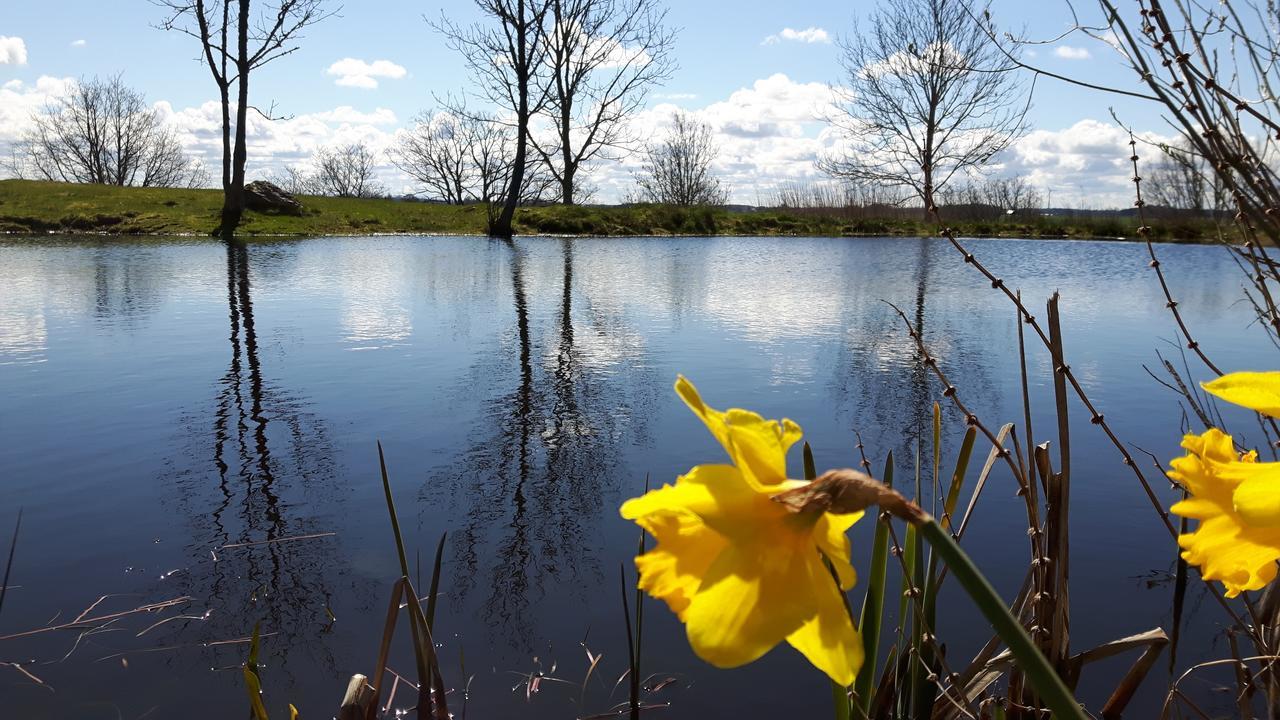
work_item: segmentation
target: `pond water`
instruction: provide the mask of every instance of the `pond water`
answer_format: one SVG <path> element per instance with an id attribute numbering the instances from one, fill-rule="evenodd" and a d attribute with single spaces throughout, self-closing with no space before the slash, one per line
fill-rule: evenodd
<path id="1" fill-rule="evenodd" d="M 0 550 L 22 507 L 22 527 L 0 635 L 71 621 L 102 596 L 98 616 L 186 596 L 180 611 L 127 616 L 88 636 L 69 629 L 0 642 L 0 661 L 18 661 L 46 687 L 0 664 L 0 706 L 10 718 L 225 718 L 245 715 L 241 640 L 260 622 L 268 708 L 282 718 L 290 701 L 307 717 L 331 717 L 351 673 L 372 671 L 391 587 L 399 572 L 378 474 L 376 441 L 384 446 L 411 560 L 427 576 L 440 533 L 447 532 L 436 637 L 447 678 L 475 717 L 582 717 L 606 711 L 626 694 L 615 682 L 627 666 L 618 568 L 630 566 L 638 531 L 616 514 L 619 503 L 700 463 L 722 461 L 722 452 L 670 389 L 678 372 L 690 377 L 713 407 L 741 406 L 801 423 L 821 469 L 854 465 L 857 430 L 877 470 L 892 450 L 903 478 L 940 388 L 921 372 L 914 349 L 888 300 L 914 319 L 967 403 L 992 427 L 1021 418 L 1014 311 L 947 243 L 933 239 L 869 238 L 518 239 L 512 244 L 471 237 L 374 237 L 268 241 L 235 251 L 205 240 L 0 238 Z M 969 248 L 1038 307 L 1058 289 L 1071 367 L 1123 439 L 1166 460 L 1176 454 L 1183 420 L 1176 397 L 1145 374 L 1161 352 L 1181 367 L 1172 323 L 1141 244 L 973 239 Z M 1073 405 L 1072 646 L 1079 649 L 1169 623 L 1174 545 L 1137 484 L 1080 407 Z M 717 672 L 691 655 L 680 626 L 661 603 L 646 601 L 643 666 L 668 717 L 830 715 L 827 681 L 785 644 L 748 668 Z M 1274 350 L 1251 325 L 1235 263 L 1221 247 L 1163 245 L 1159 251 L 1189 324 L 1224 369 L 1270 368 Z M 1025 527 L 1010 477 L 997 469 L 964 542 L 1007 598 L 1016 593 L 1027 564 Z M 961 665 L 990 635 L 974 610 L 953 586 L 944 596 L 938 629 L 954 665 Z M 1221 609 L 1196 587 L 1179 664 L 1224 655 Z M 1049 361 L 1039 346 L 1030 357 L 1034 416 L 1043 434 L 1052 424 Z M 1131 659 L 1126 657 L 1085 672 L 1080 691 L 1096 709 Z M 1134 716 L 1149 716 L 1168 684 L 1158 671 L 1138 699 Z M 950 465 L 964 427 L 948 407 L 944 465 Z M 855 565 L 868 563 L 870 522 L 853 530 Z M 583 693 L 586 647 L 604 656 Z M 1205 682 L 1188 689 L 1209 703 L 1230 703 Z M 399 644 L 391 668 L 412 675 L 412 655 Z M 537 671 L 565 682 L 544 681 L 530 698 L 524 680 Z M 320 534 L 291 542 L 223 547 Z M 987 453 L 980 443 L 970 478 Z"/>

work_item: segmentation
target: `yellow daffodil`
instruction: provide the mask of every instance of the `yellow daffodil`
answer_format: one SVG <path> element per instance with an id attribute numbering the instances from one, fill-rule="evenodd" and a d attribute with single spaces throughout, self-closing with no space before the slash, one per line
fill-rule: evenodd
<path id="1" fill-rule="evenodd" d="M 636 522 L 657 540 L 656 547 L 636 558 L 641 588 L 666 602 L 686 626 L 688 640 L 698 656 L 718 667 L 736 667 L 756 660 L 785 639 L 819 669 L 842 685 L 851 685 L 863 660 L 862 645 L 840 594 L 856 582 L 846 532 L 864 513 L 792 513 L 770 498 L 776 494 L 805 484 L 786 478 L 786 451 L 801 438 L 801 428 L 790 420 L 772 421 L 745 410 L 717 411 L 705 405 L 692 384 L 680 376 L 674 389 L 726 450 L 733 464 L 698 465 L 670 484 L 622 504 L 621 516 Z M 823 555 L 834 565 L 839 585 L 823 563 Z"/>
<path id="2" fill-rule="evenodd" d="M 1187 490 L 1188 498 L 1172 506 L 1172 513 L 1200 521 L 1195 531 L 1178 537 L 1184 560 L 1201 568 L 1203 578 L 1222 581 L 1230 598 L 1243 591 L 1261 589 L 1277 576 L 1276 560 L 1280 560 L 1280 462 L 1258 463 L 1256 452 L 1238 454 L 1230 436 L 1215 428 L 1198 435 L 1185 435 L 1182 444 L 1188 455 L 1172 460 L 1169 476 Z M 1226 375 L 1204 385 L 1205 390 L 1227 401 L 1270 416 L 1280 416 L 1280 372 L 1240 372 Z"/>

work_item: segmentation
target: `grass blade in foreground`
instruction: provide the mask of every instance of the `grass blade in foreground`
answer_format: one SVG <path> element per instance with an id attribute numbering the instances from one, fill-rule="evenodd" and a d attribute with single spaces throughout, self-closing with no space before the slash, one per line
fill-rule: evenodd
<path id="1" fill-rule="evenodd" d="M 251 639 L 248 657 L 242 669 L 243 677 L 246 683 L 246 690 L 249 700 L 252 720 L 268 720 L 268 714 L 262 700 L 261 680 L 258 671 L 257 659 L 260 645 L 260 625 L 255 624 Z"/>
<path id="2" fill-rule="evenodd" d="M 873 541 L 870 571 L 859 624 L 864 644 L 864 663 L 855 682 L 854 690 L 863 717 L 870 714 L 873 698 L 872 688 L 875 682 L 877 658 L 882 627 L 888 563 L 888 520 L 878 518 Z M 892 486 L 894 471 L 892 451 L 886 459 L 884 478 L 886 485 Z"/>

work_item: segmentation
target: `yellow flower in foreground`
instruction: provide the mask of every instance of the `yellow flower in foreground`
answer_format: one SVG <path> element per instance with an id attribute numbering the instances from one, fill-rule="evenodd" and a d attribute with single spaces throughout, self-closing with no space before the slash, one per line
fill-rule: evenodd
<path id="1" fill-rule="evenodd" d="M 1180 535 L 1178 541 L 1183 550 L 1182 557 L 1189 563 L 1199 566 L 1205 579 L 1222 581 L 1227 590 L 1226 597 L 1234 597 L 1243 591 L 1260 589 L 1273 580 L 1277 573 L 1276 561 L 1280 559 L 1280 463 L 1258 463 L 1254 451 L 1241 456 L 1235 451 L 1231 437 L 1217 429 L 1211 429 L 1202 434 L 1185 436 L 1182 445 L 1189 453 L 1172 461 L 1169 476 L 1187 489 L 1190 497 L 1171 506 L 1172 513 L 1200 521 L 1194 533 Z"/>
<path id="2" fill-rule="evenodd" d="M 692 384 L 680 376 L 674 389 L 727 451 L 734 465 L 698 465 L 669 485 L 623 503 L 621 516 L 633 520 L 657 539 L 656 547 L 636 558 L 641 588 L 666 602 L 686 626 L 688 640 L 698 656 L 718 667 L 735 667 L 754 661 L 785 639 L 819 669 L 843 686 L 852 684 L 863 659 L 862 645 L 839 592 L 855 584 L 846 530 L 864 514 L 790 513 L 770 497 L 805 483 L 786 479 L 786 451 L 801 438 L 801 428 L 790 420 L 772 421 L 740 408 L 722 412 L 706 407 Z M 821 559 L 825 554 L 838 575 L 839 588 Z"/>

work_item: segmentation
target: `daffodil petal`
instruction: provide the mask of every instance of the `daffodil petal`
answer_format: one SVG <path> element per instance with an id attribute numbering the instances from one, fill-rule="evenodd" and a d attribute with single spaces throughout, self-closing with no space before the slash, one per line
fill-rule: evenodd
<path id="1" fill-rule="evenodd" d="M 686 404 L 704 423 L 712 434 L 721 444 L 734 462 L 744 473 L 749 483 L 761 488 L 774 485 L 786 479 L 786 451 L 802 437 L 802 430 L 795 422 L 785 419 L 780 422 L 766 419 L 754 412 L 735 408 L 722 412 L 707 406 L 694 386 L 684 376 L 679 376 L 675 385 L 678 394 Z"/>
<path id="2" fill-rule="evenodd" d="M 699 465 L 677 479 L 676 485 L 667 485 L 650 491 L 640 497 L 627 500 L 620 508 L 620 514 L 625 519 L 634 520 L 651 513 L 678 510 L 690 512 L 704 518 L 717 516 L 734 507 L 753 501 L 757 495 L 745 481 L 738 469 L 730 465 Z"/>
<path id="3" fill-rule="evenodd" d="M 816 613 L 797 630 L 786 637 L 789 643 L 835 682 L 843 686 L 852 685 L 864 659 L 863 646 L 846 607 L 819 556 L 814 553 L 804 561 L 810 576 L 809 591 L 816 606 Z"/>
<path id="4" fill-rule="evenodd" d="M 697 517 L 688 512 L 651 513 L 635 521 L 657 540 L 656 547 L 636 557 L 635 562 L 639 576 L 639 587 L 654 597 L 665 601 L 670 609 L 682 620 L 691 600 L 696 593 L 707 570 L 726 545 L 726 541 L 719 535 L 705 526 Z"/>
<path id="5" fill-rule="evenodd" d="M 747 545 L 729 544 L 708 568 L 701 585 L 685 613 L 687 637 L 696 654 L 713 665 L 723 668 L 736 667 L 756 660 L 798 629 L 813 615 L 809 567 L 797 557 L 797 547 L 765 540 Z"/>
<path id="6" fill-rule="evenodd" d="M 1227 507 L 1219 500 L 1214 500 L 1207 498 L 1190 497 L 1176 503 L 1170 508 L 1170 512 L 1182 517 L 1201 520 L 1223 514 Z M 1222 499 L 1229 499 L 1225 492 Z"/>
<path id="7" fill-rule="evenodd" d="M 787 450 L 803 435 L 798 425 L 787 419 L 781 421 L 767 420 L 753 412 L 734 408 L 725 412 L 725 420 L 733 450 L 735 463 L 762 486 L 773 486 L 787 479 L 786 460 Z"/>
<path id="8" fill-rule="evenodd" d="M 675 391 L 685 403 L 704 423 L 712 434 L 732 457 L 733 453 L 723 413 L 711 408 L 704 403 L 694 385 L 680 374 L 675 384 Z"/>
<path id="9" fill-rule="evenodd" d="M 1202 385 L 1206 391 L 1228 402 L 1248 408 L 1272 417 L 1280 417 L 1280 372 L 1238 372 L 1225 375 Z"/>
<path id="10" fill-rule="evenodd" d="M 836 571 L 840 588 L 846 590 L 852 588 L 856 582 L 856 574 L 851 563 L 851 544 L 847 535 L 847 529 L 864 516 L 864 511 L 846 514 L 825 513 L 814 526 L 814 538 L 818 547 L 831 562 Z"/>
<path id="11" fill-rule="evenodd" d="M 1246 478 L 1235 490 L 1233 496 L 1233 506 L 1236 513 L 1252 528 L 1273 528 L 1280 527 L 1280 463 L 1236 463 L 1241 466 L 1267 470 Z"/>

